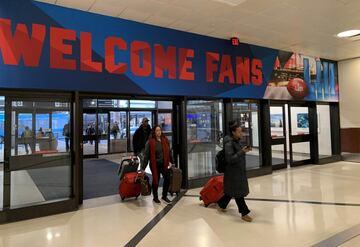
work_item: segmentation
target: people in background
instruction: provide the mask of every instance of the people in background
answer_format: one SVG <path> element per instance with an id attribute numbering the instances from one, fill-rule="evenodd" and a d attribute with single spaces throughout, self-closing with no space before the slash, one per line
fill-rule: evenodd
<path id="1" fill-rule="evenodd" d="M 143 151 L 145 147 L 145 145 L 148 140 L 151 133 L 151 128 L 148 122 L 149 122 L 149 119 L 145 117 L 142 119 L 142 123 L 140 126 L 135 132 L 133 138 L 133 150 L 135 155 L 137 155 Z"/>
<path id="2" fill-rule="evenodd" d="M 69 122 L 65 124 L 63 128 L 63 133 L 62 133 L 65 138 L 66 150 L 67 153 L 70 149 L 69 140 L 70 142 L 70 127 Z"/>
<path id="3" fill-rule="evenodd" d="M 158 190 L 160 175 L 161 174 L 164 180 L 163 184 L 162 199 L 167 203 L 171 203 L 167 196 L 169 187 L 170 179 L 169 175 L 171 175 L 169 171 L 173 163 L 174 163 L 172 155 L 171 155 L 169 142 L 165 135 L 163 134 L 160 126 L 157 125 L 152 128 L 151 136 L 145 146 L 144 157 L 144 161 L 141 165 L 141 169 L 145 170 L 148 163 L 150 160 L 150 167 L 153 177 L 152 181 L 153 201 L 156 203 L 160 203 L 158 196 Z"/>
<path id="4" fill-rule="evenodd" d="M 42 128 L 40 127 L 36 136 L 37 138 L 41 138 L 45 136 L 45 134 Z"/>
<path id="5" fill-rule="evenodd" d="M 229 121 L 229 129 L 230 135 L 224 138 L 224 146 L 226 165 L 224 175 L 224 195 L 218 202 L 219 207 L 223 210 L 225 210 L 231 199 L 234 198 L 238 207 L 239 213 L 241 214 L 244 221 L 250 222 L 253 220 L 249 215 L 250 211 L 247 206 L 244 199 L 249 193 L 249 189 L 247 176 L 246 171 L 246 161 L 245 156 L 251 149 L 250 147 L 241 145 L 240 141 L 242 129 L 236 121 Z"/>
<path id="6" fill-rule="evenodd" d="M 29 146 L 31 150 L 33 153 L 33 134 L 29 127 L 27 125 L 21 135 L 21 137 L 23 140 L 23 141 L 25 148 L 26 154 L 29 154 Z"/>
<path id="7" fill-rule="evenodd" d="M 87 138 L 90 142 L 91 146 L 92 145 L 95 138 L 95 128 L 93 124 L 89 124 L 87 127 L 85 133 L 86 131 Z"/>
<path id="8" fill-rule="evenodd" d="M 114 139 L 117 139 L 118 134 L 120 131 L 119 126 L 117 121 L 116 120 L 112 126 L 111 130 L 111 134 L 112 134 Z"/>

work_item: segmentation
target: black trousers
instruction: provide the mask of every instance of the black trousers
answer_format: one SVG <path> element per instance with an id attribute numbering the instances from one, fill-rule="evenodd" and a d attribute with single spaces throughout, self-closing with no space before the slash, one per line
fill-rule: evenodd
<path id="1" fill-rule="evenodd" d="M 162 175 L 164 180 L 163 184 L 163 188 L 162 197 L 166 197 L 167 196 L 170 183 L 170 176 L 169 171 L 164 171 L 164 167 L 162 163 L 158 164 L 157 163 L 157 168 L 158 182 L 160 182 L 160 174 Z M 154 184 L 154 180 L 152 183 L 153 196 L 154 198 L 158 198 L 158 184 L 156 185 Z"/>
<path id="2" fill-rule="evenodd" d="M 250 211 L 247 206 L 243 197 L 237 197 L 239 198 L 235 198 L 236 203 L 238 207 L 239 213 L 243 216 L 244 216 L 250 213 Z M 225 210 L 232 198 L 233 197 L 226 195 L 224 195 L 218 202 L 219 207 Z"/>

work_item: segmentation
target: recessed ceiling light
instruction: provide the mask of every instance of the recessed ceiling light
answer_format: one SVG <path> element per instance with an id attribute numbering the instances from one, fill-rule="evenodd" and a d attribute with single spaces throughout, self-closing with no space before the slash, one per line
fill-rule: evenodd
<path id="1" fill-rule="evenodd" d="M 236 6 L 245 2 L 246 1 L 248 0 L 215 0 L 213 1 L 224 3 L 232 6 Z"/>
<path id="2" fill-rule="evenodd" d="M 343 38 L 355 36 L 360 34 L 360 30 L 347 30 L 349 31 L 345 31 L 337 34 L 337 37 Z"/>

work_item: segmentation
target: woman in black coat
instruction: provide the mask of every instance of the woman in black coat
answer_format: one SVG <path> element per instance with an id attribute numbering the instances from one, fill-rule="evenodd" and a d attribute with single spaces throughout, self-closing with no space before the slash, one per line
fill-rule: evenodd
<path id="1" fill-rule="evenodd" d="M 239 213 L 241 214 L 244 221 L 251 222 L 252 218 L 248 215 L 250 211 L 247 206 L 244 199 L 249 193 L 248 179 L 246 173 L 246 165 L 245 154 L 251 150 L 248 146 L 243 146 L 240 144 L 241 132 L 241 128 L 236 121 L 230 121 L 229 126 L 230 132 L 230 136 L 226 136 L 224 139 L 224 147 L 226 163 L 226 166 L 224 174 L 224 195 L 218 202 L 219 207 L 224 210 L 225 210 L 231 199 L 234 198 L 238 207 Z"/>

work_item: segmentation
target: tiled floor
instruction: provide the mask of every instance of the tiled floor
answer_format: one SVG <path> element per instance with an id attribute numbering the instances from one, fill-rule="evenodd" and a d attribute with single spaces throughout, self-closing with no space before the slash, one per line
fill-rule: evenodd
<path id="1" fill-rule="evenodd" d="M 185 196 L 160 220 L 140 242 L 138 246 L 299 246 L 311 246 L 360 224 L 360 193 L 358 189 L 360 182 L 360 167 L 358 163 L 341 162 L 318 166 L 307 166 L 278 171 L 271 175 L 249 179 L 250 191 L 247 202 L 254 218 L 254 222 L 248 223 L 242 221 L 237 211 L 235 203 L 231 202 L 226 213 L 219 212 L 215 206 L 203 207 L 197 196 L 200 189 L 189 190 Z M 76 247 L 109 246 L 123 246 L 132 238 L 165 207 L 164 202 L 160 205 L 154 205 L 149 197 L 121 202 L 117 196 L 87 200 L 81 209 L 75 212 L 4 225 L 0 225 L 0 247 L 27 246 L 72 246 Z M 360 246 L 360 237 L 356 237 L 342 244 L 344 247 Z"/>

